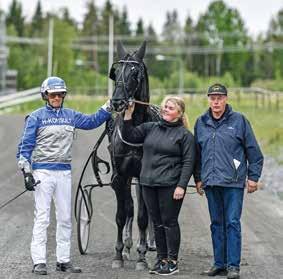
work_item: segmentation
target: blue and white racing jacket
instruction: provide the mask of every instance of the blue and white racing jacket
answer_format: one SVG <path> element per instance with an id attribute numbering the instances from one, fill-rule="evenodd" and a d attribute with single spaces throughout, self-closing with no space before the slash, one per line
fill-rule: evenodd
<path id="1" fill-rule="evenodd" d="M 19 167 L 29 171 L 31 166 L 33 170 L 37 169 L 60 170 L 71 170 L 71 165 L 72 153 L 71 151 L 75 129 L 89 130 L 98 127 L 111 117 L 111 113 L 107 112 L 104 106 L 95 113 L 91 115 L 88 115 L 66 108 L 55 109 L 47 105 L 31 113 L 26 119 L 23 135 L 18 146 L 17 158 Z"/>

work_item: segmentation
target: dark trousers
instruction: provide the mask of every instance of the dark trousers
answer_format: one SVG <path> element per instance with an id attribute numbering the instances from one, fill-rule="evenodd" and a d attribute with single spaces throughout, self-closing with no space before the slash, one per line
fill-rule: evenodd
<path id="1" fill-rule="evenodd" d="M 205 188 L 206 197 L 207 197 L 211 223 L 210 227 L 214 254 L 214 265 L 219 268 L 230 267 L 234 267 L 239 268 L 241 259 L 241 225 L 240 221 L 243 203 L 244 189 L 242 188 L 235 188 L 212 186 L 214 187 L 209 186 Z"/>
<path id="2" fill-rule="evenodd" d="M 145 203 L 149 214 L 153 222 L 154 226 L 155 239 L 156 243 L 157 251 L 157 257 L 160 259 L 166 259 L 177 260 L 180 244 L 180 229 L 178 219 L 183 200 L 173 200 L 173 194 L 175 190 L 175 187 L 153 187 L 143 186 L 142 191 Z"/>

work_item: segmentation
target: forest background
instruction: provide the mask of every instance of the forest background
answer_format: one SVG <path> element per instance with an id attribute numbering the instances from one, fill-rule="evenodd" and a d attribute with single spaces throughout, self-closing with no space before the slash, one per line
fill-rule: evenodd
<path id="1" fill-rule="evenodd" d="M 74 93 L 106 95 L 108 79 L 108 30 L 109 15 L 113 15 L 114 21 L 114 41 L 121 39 L 128 50 L 134 50 L 145 38 L 148 43 L 147 52 L 145 61 L 150 75 L 150 90 L 167 90 L 178 88 L 181 70 L 182 75 L 184 91 L 189 90 L 201 91 L 213 82 L 221 80 L 227 87 L 259 87 L 283 92 L 283 8 L 272 18 L 266 32 L 254 38 L 249 35 L 245 23 L 238 10 L 229 6 L 223 0 L 211 2 L 204 13 L 199 16 L 195 24 L 189 15 L 183 23 L 179 20 L 177 10 L 168 11 L 164 16 L 165 20 L 162 33 L 158 35 L 152 25 L 145 26 L 141 17 L 135 27 L 129 20 L 127 6 L 120 10 L 107 0 L 102 7 L 95 6 L 95 1 L 86 1 L 86 12 L 82 23 L 78 24 L 75 19 L 71 18 L 68 7 L 62 8 L 56 13 L 43 13 L 41 1 L 35 2 L 35 8 L 29 21 L 23 14 L 23 4 L 17 0 L 13 0 L 7 12 L 0 12 L 5 15 L 7 38 L 7 44 L 9 48 L 8 68 L 17 70 L 17 86 L 19 90 L 37 87 L 46 76 L 46 72 L 48 60 L 48 35 L 50 19 L 54 19 L 53 66 L 52 74 L 63 77 Z"/>

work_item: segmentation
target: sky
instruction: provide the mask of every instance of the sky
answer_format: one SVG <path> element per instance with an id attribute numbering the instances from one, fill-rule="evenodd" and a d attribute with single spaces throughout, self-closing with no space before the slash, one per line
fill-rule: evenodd
<path id="1" fill-rule="evenodd" d="M 138 18 L 142 18 L 146 26 L 150 23 L 152 24 L 156 32 L 160 34 L 166 17 L 166 12 L 175 9 L 178 11 L 179 20 L 182 25 L 189 14 L 195 24 L 200 14 L 203 14 L 212 0 L 128 0 L 111 0 L 111 3 L 121 11 L 124 6 L 127 6 L 128 15 L 130 22 L 135 25 L 131 27 L 135 28 Z M 245 23 L 245 25 L 250 35 L 254 36 L 267 31 L 271 18 L 275 16 L 278 11 L 283 8 L 283 0 L 223 0 L 230 8 L 236 8 L 239 12 Z M 59 8 L 64 6 L 68 8 L 72 17 L 76 19 L 78 22 L 82 22 L 83 17 L 86 12 L 86 4 L 89 0 L 41 0 L 43 12 L 50 11 L 57 12 Z M 18 0 L 22 3 L 24 14 L 29 20 L 34 12 L 37 0 Z M 12 1 L 13 0 L 0 0 L 0 9 L 7 11 Z M 95 0 L 95 4 L 99 7 L 103 6 L 106 0 Z"/>

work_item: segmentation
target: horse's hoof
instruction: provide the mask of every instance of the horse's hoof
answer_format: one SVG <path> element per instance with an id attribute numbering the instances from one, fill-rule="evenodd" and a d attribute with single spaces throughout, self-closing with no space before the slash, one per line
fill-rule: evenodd
<path id="1" fill-rule="evenodd" d="M 123 252 L 122 254 L 124 259 L 129 260 L 131 259 L 130 253 L 130 249 L 128 249 L 126 248 Z"/>
<path id="2" fill-rule="evenodd" d="M 123 268 L 124 266 L 124 262 L 125 261 L 116 259 L 112 261 L 112 269 Z"/>
<path id="3" fill-rule="evenodd" d="M 146 261 L 140 261 L 136 263 L 136 271 L 140 271 L 147 270 L 148 269 L 148 265 Z"/>

